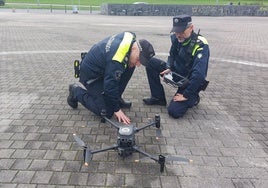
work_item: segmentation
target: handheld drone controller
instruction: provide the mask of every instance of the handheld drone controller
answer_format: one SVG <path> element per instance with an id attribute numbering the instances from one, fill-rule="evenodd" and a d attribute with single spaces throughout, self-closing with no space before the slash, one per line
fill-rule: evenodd
<path id="1" fill-rule="evenodd" d="M 188 83 L 189 82 L 188 78 L 182 76 L 174 72 L 170 72 L 170 73 L 164 75 L 163 77 L 163 81 L 167 84 L 176 88 L 179 88 L 177 87 L 181 88 L 185 87 Z M 175 81 L 175 80 L 179 80 L 180 81 Z"/>

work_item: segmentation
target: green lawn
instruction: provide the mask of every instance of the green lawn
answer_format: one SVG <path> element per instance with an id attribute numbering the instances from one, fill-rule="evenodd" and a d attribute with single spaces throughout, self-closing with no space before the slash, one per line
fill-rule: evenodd
<path id="1" fill-rule="evenodd" d="M 234 5 L 237 5 L 239 1 L 241 5 L 257 5 L 255 4 L 262 5 L 268 5 L 268 0 L 6 0 L 6 3 L 20 3 L 39 4 L 37 3 L 44 4 L 48 4 L 77 5 L 94 6 L 98 6 L 102 4 L 103 3 L 114 3 L 123 4 L 123 3 L 127 4 L 131 4 L 134 2 L 146 2 L 152 4 L 181 4 L 202 5 L 216 5 L 214 4 L 224 5 L 228 4 L 232 1 Z"/>

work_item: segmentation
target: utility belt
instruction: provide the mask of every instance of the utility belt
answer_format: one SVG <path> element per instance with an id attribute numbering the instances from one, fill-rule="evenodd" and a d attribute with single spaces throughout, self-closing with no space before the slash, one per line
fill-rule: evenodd
<path id="1" fill-rule="evenodd" d="M 75 78 L 79 78 L 80 76 L 80 68 L 84 58 L 85 58 L 85 57 L 87 53 L 88 52 L 82 52 L 81 55 L 81 60 L 75 60 L 74 63 L 74 76 Z M 103 77 L 101 76 L 98 77 L 93 79 L 91 79 L 85 82 L 88 86 L 89 85 L 98 80 Z"/>
<path id="2" fill-rule="evenodd" d="M 81 55 L 81 60 L 75 60 L 74 63 L 74 76 L 75 78 L 79 78 L 80 76 L 80 67 L 83 60 L 87 53 L 88 52 L 82 52 Z"/>

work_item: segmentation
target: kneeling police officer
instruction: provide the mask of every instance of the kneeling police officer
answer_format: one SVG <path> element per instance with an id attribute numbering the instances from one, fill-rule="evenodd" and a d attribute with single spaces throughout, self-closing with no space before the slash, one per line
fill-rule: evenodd
<path id="1" fill-rule="evenodd" d="M 146 39 L 137 40 L 135 34 L 131 32 L 124 32 L 108 37 L 93 46 L 92 47 L 82 60 L 80 67 L 80 77 L 79 82 L 82 83 L 85 88 L 83 88 L 76 84 L 69 85 L 69 95 L 67 99 L 68 104 L 73 108 L 77 108 L 79 102 L 85 107 L 97 115 L 101 115 L 101 111 L 105 108 L 107 117 L 110 118 L 115 115 L 119 122 L 122 122 L 126 124 L 130 124 L 130 118 L 125 115 L 121 108 L 131 108 L 131 102 L 126 102 L 122 99 L 122 95 L 137 65 L 138 68 L 141 64 L 145 66 L 149 63 L 148 62 L 155 54 L 153 47 Z"/>
<path id="2" fill-rule="evenodd" d="M 175 80 L 180 82 L 180 78 L 176 78 L 176 74 L 181 76 L 187 80 L 187 83 L 183 84 L 183 87 L 178 87 L 177 91 L 173 97 L 167 109 L 170 116 L 174 118 L 182 117 L 188 109 L 198 104 L 200 99 L 199 94 L 200 91 L 205 89 L 209 82 L 205 80 L 207 74 L 210 51 L 207 40 L 202 36 L 194 32 L 191 15 L 180 15 L 173 17 L 173 25 L 171 39 L 171 46 L 167 63 L 157 58 L 152 58 L 146 68 L 147 75 L 151 93 L 151 97 L 143 99 L 144 103 L 148 105 L 159 105 L 166 106 L 166 100 L 163 86 L 161 84 L 159 75 L 163 76 L 171 72 L 174 72 Z"/>

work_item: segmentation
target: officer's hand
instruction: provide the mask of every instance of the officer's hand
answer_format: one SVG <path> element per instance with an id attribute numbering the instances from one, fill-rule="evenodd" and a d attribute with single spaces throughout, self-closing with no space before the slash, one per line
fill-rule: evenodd
<path id="1" fill-rule="evenodd" d="M 167 69 L 161 72 L 160 73 L 161 77 L 162 76 L 171 72 L 171 70 L 169 69 Z"/>
<path id="2" fill-rule="evenodd" d="M 125 124 L 130 124 L 131 120 L 130 122 L 130 118 L 127 117 L 121 109 L 120 110 L 114 113 L 119 122 L 121 122 Z"/>
<path id="3" fill-rule="evenodd" d="M 184 101 L 189 99 L 185 98 L 182 94 L 177 93 L 173 98 L 174 101 Z"/>

